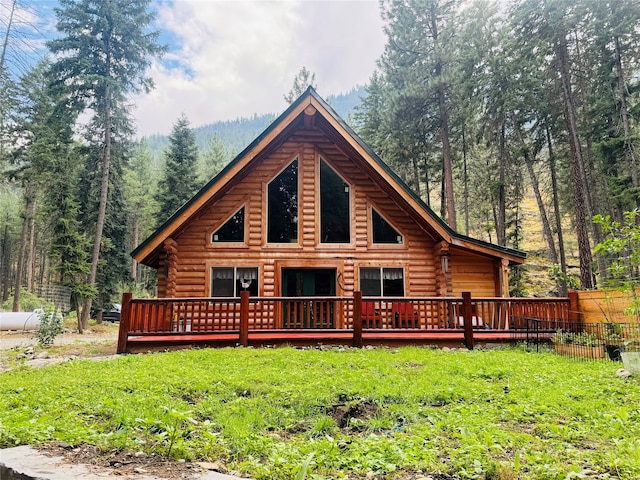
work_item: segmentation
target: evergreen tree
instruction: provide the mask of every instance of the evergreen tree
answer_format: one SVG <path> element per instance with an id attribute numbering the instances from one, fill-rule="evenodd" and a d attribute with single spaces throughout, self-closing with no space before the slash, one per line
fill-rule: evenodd
<path id="1" fill-rule="evenodd" d="M 145 238 L 150 235 L 155 227 L 155 218 L 154 213 L 158 210 L 153 193 L 158 186 L 151 180 L 155 178 L 151 167 L 153 158 L 144 139 L 135 145 L 130 159 L 125 169 L 124 178 L 125 198 L 127 198 L 127 210 L 129 230 L 128 234 L 127 251 L 131 251 L 139 245 L 141 238 Z M 142 273 L 136 261 L 131 259 L 131 278 L 137 283 L 142 282 Z"/>
<path id="2" fill-rule="evenodd" d="M 444 0 L 389 0 L 382 2 L 382 14 L 387 24 L 385 29 L 388 39 L 384 55 L 380 61 L 386 93 L 389 97 L 387 104 L 392 108 L 387 114 L 393 123 L 392 129 L 397 135 L 396 153 L 408 163 L 415 179 L 418 165 L 423 161 L 414 153 L 426 144 L 435 145 L 439 144 L 442 170 L 442 212 L 450 226 L 456 227 L 456 211 L 453 179 L 453 153 L 451 145 L 452 132 L 450 122 L 451 112 L 453 107 L 452 84 L 456 76 L 456 66 L 454 58 L 455 42 L 455 2 Z"/>
<path id="3" fill-rule="evenodd" d="M 308 70 L 303 66 L 294 78 L 292 89 L 290 90 L 288 94 L 284 95 L 284 99 L 290 104 L 292 103 L 310 86 L 315 89 L 317 89 L 317 85 L 315 85 L 315 73 Z"/>
<path id="4" fill-rule="evenodd" d="M 174 124 L 170 137 L 170 144 L 165 153 L 166 162 L 163 176 L 160 181 L 156 198 L 159 206 L 158 225 L 162 224 L 165 220 L 193 196 L 199 187 L 197 173 L 198 150 L 193 131 L 189 127 L 189 122 L 184 113 Z"/>
<path id="5" fill-rule="evenodd" d="M 228 152 L 218 134 L 216 133 L 210 139 L 207 150 L 205 150 L 201 156 L 201 165 L 199 169 L 201 173 L 199 176 L 201 184 L 205 184 L 218 174 L 229 162 L 231 156 Z"/>
<path id="6" fill-rule="evenodd" d="M 155 16 L 147 11 L 151 0 L 60 0 L 60 8 L 56 8 L 57 28 L 64 36 L 49 42 L 49 47 L 58 57 L 51 70 L 57 81 L 55 85 L 68 92 L 77 109 L 90 108 L 95 114 L 93 125 L 99 135 L 100 148 L 94 150 L 100 157 L 100 191 L 90 272 L 88 278 L 88 284 L 96 284 L 101 246 L 107 208 L 113 137 L 124 123 L 114 121 L 114 111 L 125 112 L 126 94 L 151 88 L 153 82 L 144 74 L 150 62 L 150 56 L 160 54 L 163 50 L 156 42 L 159 33 L 146 31 Z M 92 299 L 88 298 L 85 302 L 82 314 L 82 324 L 87 324 Z"/>

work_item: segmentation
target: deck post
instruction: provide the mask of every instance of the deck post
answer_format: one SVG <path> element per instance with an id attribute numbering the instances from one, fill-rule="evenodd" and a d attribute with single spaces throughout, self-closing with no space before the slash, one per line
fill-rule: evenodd
<path id="1" fill-rule="evenodd" d="M 578 294 L 576 290 L 569 290 L 568 293 L 569 302 L 569 306 L 568 319 L 570 323 L 580 323 L 580 318 L 579 299 Z"/>
<path id="2" fill-rule="evenodd" d="M 117 351 L 118 354 L 125 353 L 127 352 L 127 344 L 131 306 L 132 293 L 126 292 L 122 294 L 121 307 L 121 313 L 120 317 L 118 338 Z"/>
<path id="3" fill-rule="evenodd" d="M 240 304 L 240 314 L 239 337 L 239 341 L 242 346 L 246 347 L 249 345 L 248 338 L 248 330 L 249 308 L 249 302 L 250 292 L 246 290 L 242 290 L 240 295 L 241 299 Z"/>
<path id="4" fill-rule="evenodd" d="M 463 309 L 462 309 L 464 324 L 464 342 L 466 347 L 471 350 L 474 348 L 473 327 L 473 316 L 472 309 L 471 292 L 462 292 L 463 304 Z"/>
<path id="5" fill-rule="evenodd" d="M 362 291 L 354 291 L 353 320 L 353 346 L 359 348 L 363 347 L 362 334 Z"/>

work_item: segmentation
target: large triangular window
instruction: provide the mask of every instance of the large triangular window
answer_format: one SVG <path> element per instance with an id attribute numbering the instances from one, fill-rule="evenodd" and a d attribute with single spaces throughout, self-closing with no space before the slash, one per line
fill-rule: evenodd
<path id="1" fill-rule="evenodd" d="M 401 234 L 383 217 L 374 209 L 372 208 L 372 239 L 374 244 L 403 244 L 403 238 Z"/>
<path id="2" fill-rule="evenodd" d="M 267 214 L 268 220 L 267 242 L 272 243 L 297 243 L 298 239 L 298 161 L 297 159 L 292 162 L 276 177 L 269 183 L 268 188 Z"/>
<path id="3" fill-rule="evenodd" d="M 245 207 L 243 206 L 221 226 L 211 234 L 211 243 L 240 243 L 244 242 Z"/>

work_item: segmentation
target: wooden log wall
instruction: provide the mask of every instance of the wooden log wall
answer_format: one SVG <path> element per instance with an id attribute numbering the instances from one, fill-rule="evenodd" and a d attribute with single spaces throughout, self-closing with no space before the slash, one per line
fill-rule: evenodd
<path id="1" fill-rule="evenodd" d="M 492 261 L 476 255 L 468 256 L 458 252 L 451 252 L 450 273 L 443 277 L 437 243 L 397 204 L 331 141 L 316 129 L 300 130 L 277 149 L 260 161 L 254 163 L 251 171 L 194 217 L 173 239 L 169 280 L 164 275 L 164 264 L 159 267 L 159 292 L 167 291 L 169 284 L 175 298 L 211 296 L 211 268 L 215 266 L 226 267 L 258 267 L 259 297 L 281 296 L 281 268 L 335 268 L 337 280 L 336 295 L 352 296 L 359 287 L 359 267 L 381 267 L 404 268 L 405 296 L 440 297 L 444 292 L 458 296 L 463 291 L 470 291 L 475 296 L 493 296 L 495 291 Z M 273 245 L 267 243 L 266 197 L 268 183 L 297 157 L 299 168 L 299 243 Z M 347 244 L 322 244 L 319 240 L 319 183 L 320 157 L 351 185 L 351 242 Z M 214 244 L 210 241 L 212 233 L 222 226 L 241 206 L 245 207 L 245 243 Z M 403 244 L 373 245 L 371 231 L 371 211 L 373 207 L 403 235 Z M 348 323 L 353 316 L 350 303 L 340 317 Z M 442 278 L 452 282 L 451 288 L 442 285 Z"/>
<path id="2" fill-rule="evenodd" d="M 408 216 L 395 204 L 328 140 L 314 131 L 301 135 L 297 135 L 263 161 L 240 183 L 232 188 L 217 202 L 192 221 L 175 239 L 178 246 L 175 291 L 177 297 L 209 296 L 211 266 L 259 267 L 260 287 L 259 296 L 281 295 L 277 282 L 280 268 L 309 268 L 336 267 L 339 278 L 338 295 L 352 295 L 357 288 L 359 266 L 401 267 L 405 269 L 405 296 L 435 296 L 434 245 Z M 266 241 L 266 192 L 268 183 L 295 158 L 299 160 L 300 216 L 299 243 L 288 245 L 269 245 Z M 350 244 L 319 244 L 319 216 L 318 197 L 319 161 L 322 156 L 352 187 L 351 205 L 352 227 Z M 249 227 L 245 244 L 210 244 L 210 235 L 244 204 L 246 214 L 245 225 Z M 404 245 L 371 245 L 370 220 L 372 207 L 388 218 L 404 237 Z"/>
<path id="3" fill-rule="evenodd" d="M 496 275 L 493 260 L 477 255 L 470 254 L 452 250 L 450 254 L 449 267 L 451 272 L 452 284 L 452 292 L 453 296 L 461 296 L 462 292 L 471 292 L 474 297 L 493 297 L 497 295 L 496 288 Z"/>

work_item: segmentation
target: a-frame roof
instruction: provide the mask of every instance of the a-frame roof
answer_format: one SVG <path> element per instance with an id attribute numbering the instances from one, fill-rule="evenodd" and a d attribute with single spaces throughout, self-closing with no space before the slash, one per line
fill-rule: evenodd
<path id="1" fill-rule="evenodd" d="M 322 129 L 325 134 L 377 182 L 386 186 L 385 191 L 415 219 L 431 236 L 455 247 L 498 259 L 505 259 L 515 263 L 522 263 L 526 254 L 520 251 L 495 245 L 459 234 L 452 229 L 425 204 L 369 147 L 310 86 L 306 91 L 261 134 L 217 175 L 170 217 L 148 238 L 131 253 L 134 259 L 141 263 L 153 265 L 164 241 L 179 232 L 193 216 L 203 209 L 210 200 L 230 185 L 240 180 L 241 174 L 250 164 L 282 144 L 291 133 L 302 127 L 306 117 L 313 116 L 315 126 Z"/>

